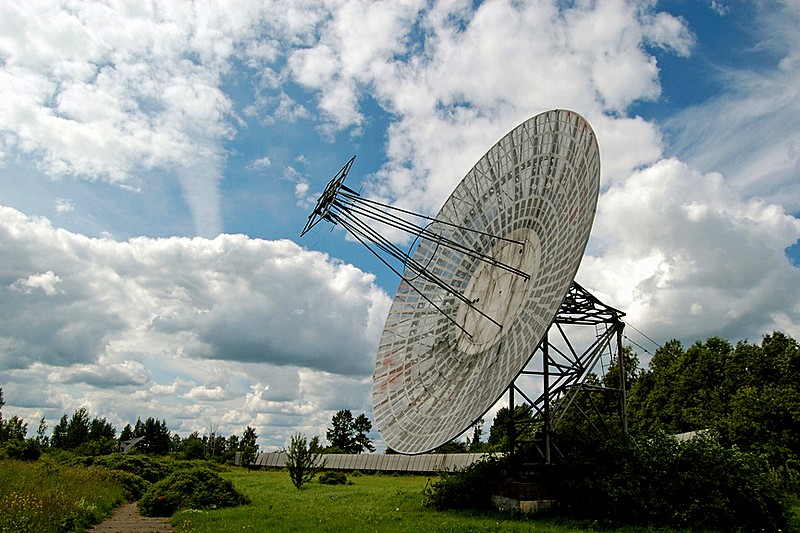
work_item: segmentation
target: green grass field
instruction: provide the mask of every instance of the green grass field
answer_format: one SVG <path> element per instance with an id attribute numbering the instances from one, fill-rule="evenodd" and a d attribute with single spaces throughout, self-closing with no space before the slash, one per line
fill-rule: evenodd
<path id="1" fill-rule="evenodd" d="M 423 507 L 422 491 L 429 479 L 424 476 L 363 475 L 349 477 L 354 485 L 337 486 L 321 485 L 315 480 L 298 490 L 292 486 L 287 471 L 247 471 L 238 468 L 221 473 L 252 500 L 251 504 L 234 508 L 205 511 L 189 510 L 176 513 L 171 520 L 179 533 L 199 532 L 220 533 L 246 531 L 397 532 L 522 532 L 559 533 L 601 531 L 608 533 L 667 533 L 675 530 L 637 528 L 609 529 L 590 524 L 553 519 L 514 517 L 498 513 L 441 512 Z M 112 509 L 124 500 L 124 490 L 99 469 L 61 466 L 50 460 L 31 462 L 0 460 L 0 532 L 53 532 L 80 531 L 110 514 Z M 792 508 L 794 531 L 800 531 L 800 502 Z"/>
<path id="2" fill-rule="evenodd" d="M 348 477 L 354 484 L 333 486 L 319 484 L 316 479 L 299 490 L 292 486 L 287 471 L 261 471 L 248 473 L 240 469 L 222 474 L 251 499 L 251 505 L 234 508 L 208 511 L 182 511 L 173 516 L 172 522 L 179 533 L 217 533 L 247 531 L 295 532 L 302 531 L 341 532 L 435 532 L 447 533 L 474 532 L 522 532 L 565 533 L 594 531 L 589 525 L 565 524 L 550 519 L 514 518 L 498 513 L 440 512 L 423 507 L 422 491 L 429 478 L 422 476 L 363 475 Z M 640 529 L 624 529 L 616 532 L 653 531 Z"/>

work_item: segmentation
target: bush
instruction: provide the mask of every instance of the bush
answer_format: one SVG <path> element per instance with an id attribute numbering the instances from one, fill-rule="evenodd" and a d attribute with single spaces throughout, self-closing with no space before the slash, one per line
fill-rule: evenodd
<path id="1" fill-rule="evenodd" d="M 150 485 L 150 483 L 141 477 L 135 474 L 121 470 L 107 470 L 108 476 L 125 489 L 126 497 L 127 501 L 136 501 L 140 499 Z"/>
<path id="2" fill-rule="evenodd" d="M 179 470 L 151 486 L 138 502 L 139 511 L 146 516 L 170 516 L 179 509 L 198 509 L 202 510 L 236 506 L 249 503 L 248 498 L 237 491 L 231 482 L 224 479 L 211 469 L 204 467 L 197 467 L 183 470 Z"/>
<path id="3" fill-rule="evenodd" d="M 450 473 L 443 473 L 439 480 L 427 485 L 423 491 L 424 505 L 438 510 L 453 509 L 491 509 L 491 496 L 495 491 L 502 479 L 504 467 L 502 460 L 494 457 L 490 457 Z"/>
<path id="4" fill-rule="evenodd" d="M 168 461 L 162 458 L 158 458 L 142 454 L 132 454 L 117 453 L 109 455 L 96 457 L 90 456 L 76 457 L 66 463 L 77 466 L 91 466 L 100 467 L 112 470 L 120 470 L 134 474 L 150 482 L 155 482 L 170 474 L 175 468 L 174 462 Z"/>
<path id="5" fill-rule="evenodd" d="M 40 447 L 37 441 L 33 439 L 27 439 L 25 440 L 13 440 L 6 443 L 5 450 L 8 458 L 29 461 L 37 461 L 41 455 Z"/>
<path id="6" fill-rule="evenodd" d="M 352 484 L 352 482 L 348 481 L 347 476 L 343 472 L 333 471 L 327 471 L 320 474 L 319 479 L 319 483 L 323 484 L 332 485 L 343 485 Z"/>
<path id="7" fill-rule="evenodd" d="M 701 437 L 681 443 L 665 434 L 648 440 L 624 439 L 591 439 L 573 441 L 570 447 L 563 446 L 566 463 L 535 471 L 529 481 L 544 488 L 562 503 L 558 512 L 573 518 L 594 520 L 608 526 L 635 525 L 732 532 L 779 531 L 788 529 L 788 505 L 778 477 L 761 457 L 724 447 L 711 438 Z M 490 497 L 504 481 L 506 467 L 504 461 L 490 458 L 444 476 L 424 489 L 424 505 L 438 509 L 487 509 L 491 507 Z"/>
<path id="8" fill-rule="evenodd" d="M 563 509 L 574 517 L 599 520 L 609 524 L 641 524 L 716 531 L 741 531 L 786 530 L 788 525 L 787 506 L 779 487 L 779 482 L 760 458 L 737 450 L 723 447 L 711 438 L 698 437 L 686 442 L 679 442 L 665 434 L 646 440 L 600 440 L 575 447 L 567 453 L 568 465 L 560 469 L 560 498 Z"/>
<path id="9" fill-rule="evenodd" d="M 292 482 L 296 488 L 300 489 L 304 483 L 311 481 L 320 470 L 324 467 L 325 461 L 321 458 L 321 454 L 315 437 L 309 444 L 305 437 L 297 433 L 291 438 L 289 448 L 284 450 L 287 455 L 287 468 Z"/>

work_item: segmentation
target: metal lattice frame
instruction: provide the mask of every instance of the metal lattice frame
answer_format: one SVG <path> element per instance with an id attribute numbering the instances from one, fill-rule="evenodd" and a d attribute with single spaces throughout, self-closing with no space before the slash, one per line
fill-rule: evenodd
<path id="1" fill-rule="evenodd" d="M 515 418 L 515 398 L 520 395 L 535 412 L 535 422 L 541 424 L 541 439 L 534 442 L 543 462 L 549 464 L 553 459 L 553 452 L 557 452 L 553 442 L 553 435 L 578 396 L 583 392 L 601 390 L 619 395 L 620 416 L 623 432 L 627 433 L 627 420 L 624 361 L 622 355 L 623 320 L 624 313 L 603 303 L 573 280 L 568 293 L 546 335 L 530 359 L 540 365 L 541 370 L 523 369 L 518 376 L 537 376 L 542 378 L 542 392 L 534 400 L 515 382 L 508 388 L 510 420 L 508 453 L 514 454 L 517 442 L 516 436 L 519 426 L 529 423 L 529 419 Z M 594 371 L 604 354 L 614 352 L 618 355 L 621 387 L 616 389 L 586 384 L 586 378 Z M 595 328 L 596 336 L 583 351 L 576 350 L 564 325 L 590 326 Z"/>

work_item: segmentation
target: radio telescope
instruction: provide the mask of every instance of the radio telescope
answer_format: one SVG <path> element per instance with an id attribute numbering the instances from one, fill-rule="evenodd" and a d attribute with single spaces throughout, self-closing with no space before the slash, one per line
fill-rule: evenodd
<path id="1" fill-rule="evenodd" d="M 513 394 L 513 384 L 542 342 L 569 294 L 588 295 L 573 282 L 591 230 L 599 191 L 600 163 L 597 140 L 586 119 L 569 110 L 553 110 L 532 117 L 510 131 L 485 153 L 455 188 L 434 218 L 368 200 L 343 184 L 354 158 L 329 182 L 301 235 L 323 219 L 342 226 L 402 278 L 381 335 L 373 376 L 373 411 L 375 424 L 386 444 L 399 453 L 424 453 L 452 440 L 480 418 L 507 389 Z M 403 230 L 414 236 L 412 250 L 404 251 L 379 233 L 380 226 Z M 576 357 L 583 367 L 569 372 L 565 382 L 573 383 L 585 372 L 583 363 L 596 356 L 594 350 L 589 357 Z M 566 313 L 593 313 L 579 302 L 566 309 Z M 551 395 L 546 391 L 545 412 Z"/>

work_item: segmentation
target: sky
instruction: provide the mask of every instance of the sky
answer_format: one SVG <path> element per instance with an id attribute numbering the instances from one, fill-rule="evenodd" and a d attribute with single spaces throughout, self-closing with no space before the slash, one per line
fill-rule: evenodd
<path id="1" fill-rule="evenodd" d="M 628 338 L 645 363 L 656 346 L 676 337 L 687 345 L 713 336 L 755 342 L 776 329 L 800 339 L 800 5 L 796 1 L 670 0 L 484 0 L 268 0 L 244 2 L 0 1 L 0 384 L 6 404 L 1 415 L 24 417 L 31 436 L 44 415 L 50 431 L 60 417 L 81 407 L 121 428 L 139 417 L 164 419 L 172 432 L 240 434 L 248 424 L 256 429 L 262 449 L 280 449 L 294 433 L 322 436 L 339 408 L 372 416 L 370 395 L 375 351 L 399 279 L 342 231 L 323 222 L 302 238 L 298 235 L 325 184 L 352 155 L 357 157 L 346 183 L 365 196 L 432 216 L 472 165 L 508 131 L 531 116 L 559 107 L 582 113 L 595 130 L 601 150 L 602 176 L 597 214 L 577 281 L 606 303 L 626 312 Z"/>

